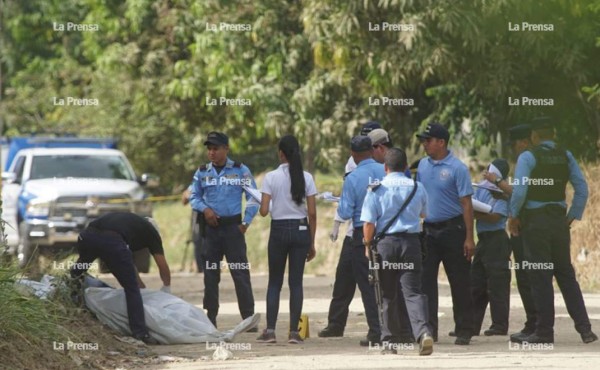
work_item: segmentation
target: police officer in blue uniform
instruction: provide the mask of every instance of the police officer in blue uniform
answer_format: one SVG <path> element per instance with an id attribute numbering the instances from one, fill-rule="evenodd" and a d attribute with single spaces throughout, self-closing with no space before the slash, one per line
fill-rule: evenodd
<path id="1" fill-rule="evenodd" d="M 518 268 L 514 268 L 517 286 L 526 315 L 526 321 L 522 330 L 512 336 L 528 335 L 534 333 L 537 317 L 535 306 L 532 296 L 531 287 L 526 270 Z M 531 148 L 531 126 L 528 124 L 520 124 L 509 128 L 509 139 L 515 159 L 524 151 Z M 524 255 L 522 237 L 519 235 L 510 235 L 510 243 L 514 261 L 514 266 L 521 266 L 524 260 Z M 500 176 L 492 172 L 486 171 L 484 174 L 485 179 L 493 183 L 502 190 L 505 194 L 512 195 L 512 186 L 509 181 L 509 178 Z"/>
<path id="2" fill-rule="evenodd" d="M 360 345 L 367 346 L 371 343 L 380 343 L 380 337 L 381 333 L 374 289 L 368 282 L 369 262 L 364 252 L 363 235 L 363 223 L 360 219 L 363 203 L 370 182 L 382 179 L 385 175 L 383 165 L 374 161 L 372 142 L 368 136 L 356 136 L 351 141 L 352 156 L 357 166 L 345 179 L 337 212 L 340 219 L 352 219 L 354 230 L 352 238 L 345 238 L 337 270 L 332 299 L 329 310 L 329 322 L 327 328 L 320 332 L 318 336 L 334 336 L 329 334 L 343 333 L 345 323 L 340 320 L 347 317 L 348 305 L 354 294 L 356 284 L 360 289 L 369 328 L 366 340 L 361 340 Z M 351 270 L 350 274 L 341 272 Z M 343 315 L 334 315 L 339 312 Z"/>
<path id="3" fill-rule="evenodd" d="M 420 217 L 425 216 L 427 209 L 427 194 L 424 188 L 403 173 L 407 166 L 406 154 L 398 148 L 390 148 L 385 152 L 384 159 L 386 175 L 379 185 L 371 186 L 365 198 L 360 219 L 365 222 L 363 227 L 365 247 L 369 248 L 376 234 L 380 234 L 389 222 L 393 222 L 377 245 L 377 250 L 381 258 L 381 264 L 370 267 L 379 269 L 383 299 L 383 321 L 381 325 L 381 337 L 385 351 L 397 352 L 396 346 L 402 334 L 399 312 L 399 300 L 405 301 L 410 324 L 420 344 L 419 355 L 430 355 L 433 351 L 433 340 L 428 322 L 428 313 L 427 298 L 421 291 L 422 256 L 419 235 L 421 229 Z M 408 201 L 407 205 L 397 217 L 398 210 Z M 408 198 L 414 189 L 414 197 Z M 400 293 L 397 286 L 401 283 Z"/>
<path id="4" fill-rule="evenodd" d="M 219 307 L 219 287 L 221 267 L 228 268 L 233 279 L 240 312 L 243 319 L 254 315 L 254 301 L 250 277 L 250 264 L 247 258 L 247 249 L 244 234 L 258 210 L 258 205 L 244 189 L 244 187 L 256 189 L 256 184 L 249 169 L 244 165 L 228 158 L 229 138 L 221 132 L 210 132 L 204 144 L 207 148 L 210 163 L 202 166 L 195 172 L 190 201 L 192 208 L 201 213 L 201 223 L 204 230 L 204 255 L 205 259 L 204 276 L 205 292 L 202 306 L 207 310 L 207 316 L 215 326 Z M 246 210 L 242 218 L 242 195 L 246 192 Z M 221 261 L 226 257 L 226 264 Z"/>
<path id="5" fill-rule="evenodd" d="M 473 211 L 471 197 L 473 192 L 469 170 L 448 148 L 449 133 L 443 126 L 437 123 L 428 124 L 425 132 L 417 134 L 428 156 L 420 160 L 416 179 L 423 183 L 428 195 L 430 205 L 427 216 L 424 221 L 425 243 L 427 251 L 423 272 L 423 291 L 428 296 L 429 312 L 429 321 L 434 339 L 438 337 L 438 287 L 437 280 L 440 262 L 443 262 L 451 288 L 455 326 L 456 345 L 469 345 L 473 332 L 473 307 L 471 297 L 470 270 L 470 262 L 474 252 L 473 223 Z"/>
<path id="6" fill-rule="evenodd" d="M 571 153 L 557 145 L 554 140 L 554 124 L 549 117 L 541 117 L 532 121 L 532 149 L 524 151 L 517 160 L 512 196 L 510 202 L 509 230 L 514 235 L 523 235 L 525 259 L 519 268 L 527 270 L 532 288 L 532 294 L 537 313 L 536 331 L 531 334 L 519 333 L 510 337 L 513 342 L 554 343 L 554 321 L 555 317 L 552 278 L 555 277 L 564 299 L 567 309 L 584 343 L 595 342 L 598 338 L 591 330 L 591 326 L 581 291 L 571 262 L 570 251 L 570 225 L 576 219 L 581 219 L 588 197 L 587 183 L 576 161 Z M 565 190 L 568 181 L 574 187 L 574 194 L 570 209 L 567 211 Z"/>
<path id="7" fill-rule="evenodd" d="M 488 205 L 492 208 L 489 212 L 475 212 L 476 225 L 478 240 L 471 268 L 472 295 L 474 308 L 474 331 L 475 335 L 480 332 L 487 307 L 489 302 L 492 326 L 484 331 L 485 336 L 501 335 L 507 335 L 509 322 L 510 284 L 511 277 L 510 266 L 510 245 L 508 236 L 505 230 L 508 213 L 507 197 L 500 189 L 488 180 L 484 180 L 478 184 L 473 199 Z M 488 167 L 487 172 L 493 173 L 499 178 L 508 178 L 509 164 L 505 159 L 496 159 Z"/>

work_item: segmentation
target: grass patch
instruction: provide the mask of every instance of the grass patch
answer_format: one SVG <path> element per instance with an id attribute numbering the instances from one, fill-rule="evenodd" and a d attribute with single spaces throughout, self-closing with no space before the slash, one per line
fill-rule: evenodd
<path id="1" fill-rule="evenodd" d="M 597 291 L 600 287 L 600 184 L 591 180 L 600 178 L 600 164 L 583 164 L 582 169 L 588 181 L 590 194 L 583 219 L 574 223 L 571 232 L 571 247 L 572 259 L 580 286 L 587 291 Z M 182 265 L 186 242 L 189 238 L 191 210 L 189 206 L 184 206 L 177 202 L 166 202 L 155 205 L 155 217 L 161 228 L 166 251 L 167 258 L 173 270 L 195 271 L 191 268 L 193 262 L 193 247 L 190 242 L 185 269 Z M 317 255 L 315 259 L 306 265 L 305 273 L 333 275 L 336 267 L 346 226 L 341 227 L 337 242 L 331 242 L 328 235 L 332 225 L 336 204 L 317 201 L 318 221 L 316 241 Z M 248 257 L 252 267 L 252 273 L 264 273 L 268 272 L 267 257 L 267 248 L 270 226 L 270 217 L 263 218 L 257 215 L 246 235 L 248 250 Z M 316 173 L 315 179 L 319 192 L 329 191 L 339 195 L 342 185 L 342 178 L 340 174 L 328 174 Z M 583 247 L 587 252 L 586 261 L 578 261 L 577 256 Z M 572 199 L 572 188 L 568 187 L 567 199 Z M 264 173 L 256 177 L 259 188 Z"/>

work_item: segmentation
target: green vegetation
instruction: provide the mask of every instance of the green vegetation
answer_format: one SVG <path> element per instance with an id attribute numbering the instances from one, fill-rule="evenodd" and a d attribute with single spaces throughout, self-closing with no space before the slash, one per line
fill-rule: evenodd
<path id="1" fill-rule="evenodd" d="M 193 169 L 204 160 L 202 141 L 209 130 L 218 129 L 231 134 L 233 152 L 256 172 L 267 169 L 276 158 L 272 147 L 283 133 L 295 133 L 303 144 L 307 169 L 337 170 L 346 155 L 345 145 L 360 123 L 372 118 L 381 120 L 400 146 L 415 150 L 414 132 L 425 122 L 435 118 L 449 124 L 456 140 L 472 156 L 503 151 L 501 136 L 507 127 L 545 112 L 557 117 L 560 141 L 580 156 L 597 159 L 600 125 L 600 41 L 600 0 L 546 1 L 497 0 L 493 1 L 407 0 L 308 0 L 300 2 L 279 0 L 203 1 L 132 0 L 128 1 L 72 0 L 0 0 L 0 118 L 6 135 L 46 132 L 115 136 L 137 170 L 161 174 L 164 192 L 178 191 L 189 183 Z M 553 24 L 552 32 L 510 32 L 509 23 Z M 553 99 L 554 106 L 510 106 L 507 99 L 523 97 Z M 55 106 L 53 98 L 98 99 L 98 106 Z M 69 23 L 97 25 L 97 32 L 60 31 L 54 26 Z M 369 98 L 414 99 L 414 105 L 369 105 Z M 371 30 L 373 24 L 410 24 L 415 30 L 399 32 Z M 223 23 L 249 25 L 250 31 L 212 31 L 206 28 Z M 249 99 L 253 105 L 231 106 L 210 104 L 218 99 Z"/>

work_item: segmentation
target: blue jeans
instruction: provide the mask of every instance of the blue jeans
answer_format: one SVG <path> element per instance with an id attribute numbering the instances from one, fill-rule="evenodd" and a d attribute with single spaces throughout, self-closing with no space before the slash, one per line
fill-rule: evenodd
<path id="1" fill-rule="evenodd" d="M 290 293 L 290 331 L 297 331 L 303 303 L 303 272 L 311 240 L 309 228 L 306 219 L 297 219 L 293 220 L 272 220 L 268 248 L 269 277 L 266 301 L 267 305 L 267 328 L 275 330 L 279 307 L 280 296 L 287 259 L 289 259 L 289 267 L 288 282 Z"/>

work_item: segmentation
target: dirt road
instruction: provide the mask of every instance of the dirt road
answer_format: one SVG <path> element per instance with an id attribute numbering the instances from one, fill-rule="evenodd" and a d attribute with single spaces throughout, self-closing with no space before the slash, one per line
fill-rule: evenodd
<path id="1" fill-rule="evenodd" d="M 325 326 L 333 281 L 333 276 L 306 276 L 305 281 L 305 299 L 303 312 L 309 315 L 310 325 L 310 338 L 301 345 L 287 345 L 287 328 L 289 316 L 288 303 L 289 291 L 284 285 L 276 334 L 279 343 L 269 345 L 256 342 L 257 333 L 243 333 L 236 338 L 237 349 L 232 350 L 235 358 L 225 361 L 211 360 L 214 350 L 204 345 L 188 345 L 156 346 L 151 349 L 156 355 L 173 357 L 174 361 L 150 366 L 144 365 L 143 369 L 174 369 L 181 370 L 204 369 L 363 369 L 422 368 L 439 369 L 443 368 L 470 369 L 492 368 L 497 369 L 532 368 L 576 368 L 583 369 L 600 368 L 600 342 L 583 344 L 568 315 L 559 292 L 555 297 L 556 310 L 555 341 L 553 348 L 536 349 L 526 348 L 516 348 L 508 343 L 508 337 L 474 337 L 470 346 L 456 346 L 447 334 L 453 327 L 450 293 L 447 284 L 440 283 L 440 337 L 431 356 L 419 357 L 416 352 L 418 347 L 400 350 L 398 355 L 381 355 L 378 350 L 358 346 L 358 341 L 366 335 L 367 327 L 358 290 L 350 308 L 349 322 L 343 338 L 318 338 L 317 332 Z M 219 329 L 229 329 L 240 321 L 232 280 L 228 274 L 223 274 L 221 285 L 221 308 L 218 320 Z M 172 283 L 173 294 L 201 307 L 203 282 L 200 274 L 175 274 Z M 256 311 L 262 314 L 260 329 L 265 328 L 265 302 L 267 279 L 266 275 L 252 275 L 252 281 L 256 303 Z M 511 298 L 511 333 L 520 330 L 524 321 L 524 315 L 518 294 L 513 287 Z M 585 294 L 585 300 L 595 333 L 600 332 L 600 294 Z M 159 276 L 149 275 L 143 278 L 149 288 L 160 288 Z M 109 275 L 103 275 L 102 279 L 118 285 Z M 482 327 L 489 327 L 489 316 Z"/>

